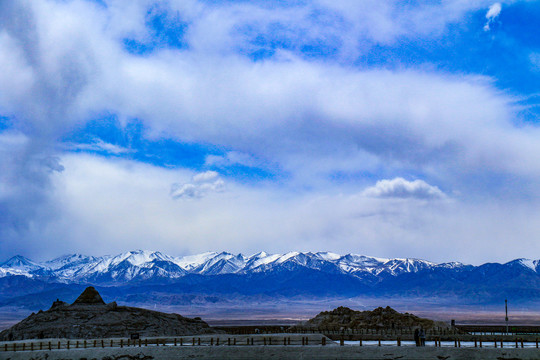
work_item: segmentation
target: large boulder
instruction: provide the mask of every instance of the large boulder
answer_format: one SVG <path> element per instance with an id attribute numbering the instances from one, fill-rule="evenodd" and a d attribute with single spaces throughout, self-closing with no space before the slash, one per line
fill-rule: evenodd
<path id="1" fill-rule="evenodd" d="M 49 310 L 33 313 L 28 317 L 10 328 L 0 333 L 0 341 L 52 338 L 71 338 L 84 339 L 97 338 L 128 337 L 135 333 L 141 337 L 160 336 L 176 336 L 215 333 L 214 329 L 210 328 L 208 324 L 198 318 L 193 319 L 184 317 L 178 314 L 172 314 L 125 306 L 119 306 L 114 302 L 106 304 L 97 291 L 92 287 L 88 287 L 72 305 L 59 300 L 55 301 Z"/>

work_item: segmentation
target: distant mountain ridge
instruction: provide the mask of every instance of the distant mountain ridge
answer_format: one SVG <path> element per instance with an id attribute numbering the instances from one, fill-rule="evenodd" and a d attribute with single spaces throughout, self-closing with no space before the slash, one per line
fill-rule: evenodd
<path id="1" fill-rule="evenodd" d="M 342 255 L 326 252 L 291 252 L 284 254 L 269 254 L 262 252 L 249 256 L 238 254 L 210 252 L 182 257 L 175 257 L 155 251 L 137 250 L 114 255 L 96 257 L 77 254 L 65 255 L 55 259 L 43 262 L 36 262 L 19 255 L 13 257 L 0 265 L 0 276 L 19 275 L 37 279 L 45 278 L 63 283 L 95 283 L 112 284 L 155 279 L 176 279 L 189 274 L 207 275 L 244 274 L 266 272 L 281 268 L 291 270 L 298 268 L 305 268 L 330 273 L 345 274 L 360 278 L 397 276 L 404 273 L 415 273 L 422 270 L 443 268 L 448 269 L 462 269 L 470 266 L 456 262 L 439 264 L 423 260 L 405 258 L 388 259 L 352 254 Z M 533 262 L 527 261 L 529 267 Z M 534 261 L 536 267 L 539 261 Z"/>
<path id="2" fill-rule="evenodd" d="M 259 308 L 261 303 L 271 304 L 278 302 L 290 304 L 291 299 L 297 302 L 334 299 L 370 299 L 418 304 L 453 306 L 489 306 L 499 304 L 507 298 L 513 303 L 529 309 L 540 309 L 540 260 L 518 259 L 503 264 L 491 263 L 476 266 L 453 262 L 439 264 L 425 260 L 405 258 L 389 259 L 353 254 L 342 255 L 326 252 L 291 252 L 284 254 L 269 254 L 262 252 L 247 256 L 240 254 L 210 252 L 176 258 L 156 251 L 136 250 L 116 255 L 92 256 L 73 254 L 42 262 L 36 262 L 21 256 L 16 256 L 0 264 L 0 306 L 13 306 L 34 309 L 47 305 L 61 294 L 66 300 L 73 299 L 86 285 L 100 287 L 100 292 L 126 303 L 142 305 L 147 304 L 166 306 L 213 306 L 220 303 L 225 311 L 232 306 Z"/>

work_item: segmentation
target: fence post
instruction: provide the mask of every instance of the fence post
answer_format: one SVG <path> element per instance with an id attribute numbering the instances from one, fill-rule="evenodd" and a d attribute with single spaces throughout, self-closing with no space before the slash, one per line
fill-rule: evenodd
<path id="1" fill-rule="evenodd" d="M 59 350 L 61 348 L 61 344 L 59 340 L 57 345 L 58 347 Z"/>
<path id="2" fill-rule="evenodd" d="M 342 336 L 340 339 L 340 346 L 344 346 L 344 339 Z"/>
<path id="3" fill-rule="evenodd" d="M 539 348 L 539 345 L 538 338 L 536 338 L 536 348 Z"/>
<path id="4" fill-rule="evenodd" d="M 518 348 L 518 340 L 516 337 L 515 342 L 515 348 Z"/>
<path id="5" fill-rule="evenodd" d="M 401 346 L 401 338 L 399 337 L 397 337 L 397 346 Z"/>
<path id="6" fill-rule="evenodd" d="M 113 347 L 113 340 L 111 340 L 110 345 L 110 347 Z"/>
<path id="7" fill-rule="evenodd" d="M 524 348 L 524 341 L 522 337 L 521 340 L 521 348 Z"/>
<path id="8" fill-rule="evenodd" d="M 192 338 L 192 346 L 195 346 L 195 338 Z"/>
<path id="9" fill-rule="evenodd" d="M 181 338 L 179 339 L 180 343 L 180 346 L 183 346 L 183 338 Z"/>
<path id="10" fill-rule="evenodd" d="M 48 349 L 51 350 L 52 348 L 50 340 L 48 343 Z"/>
<path id="11" fill-rule="evenodd" d="M 325 346 L 326 344 L 326 339 L 324 336 L 321 341 L 322 341 L 322 346 Z"/>
<path id="12" fill-rule="evenodd" d="M 363 346 L 362 342 L 362 338 L 360 338 L 359 341 L 359 346 Z"/>
<path id="13" fill-rule="evenodd" d="M 236 346 L 236 338 L 233 338 L 233 345 Z"/>
<path id="14" fill-rule="evenodd" d="M 482 348 L 482 338 L 480 338 L 479 341 L 479 347 Z"/>
<path id="15" fill-rule="evenodd" d="M 177 346 L 177 340 L 178 339 L 174 338 L 174 346 Z"/>
<path id="16" fill-rule="evenodd" d="M 123 339 L 121 339 L 120 342 L 120 347 L 123 348 Z"/>
<path id="17" fill-rule="evenodd" d="M 197 343 L 199 347 L 201 344 L 201 340 L 202 339 L 198 338 L 198 343 Z"/>
<path id="18" fill-rule="evenodd" d="M 70 342 L 68 339 L 67 344 L 67 348 L 69 351 L 70 347 Z"/>
<path id="19" fill-rule="evenodd" d="M 378 345 L 380 348 L 381 344 L 381 340 L 379 337 L 378 341 Z"/>

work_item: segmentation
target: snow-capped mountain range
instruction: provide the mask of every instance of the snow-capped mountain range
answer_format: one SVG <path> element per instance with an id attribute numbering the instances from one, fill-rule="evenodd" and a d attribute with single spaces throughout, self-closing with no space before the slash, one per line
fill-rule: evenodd
<path id="1" fill-rule="evenodd" d="M 463 267 L 461 263 L 447 264 L 437 264 L 422 260 L 412 259 L 386 259 L 350 254 L 343 256 L 334 253 L 322 252 L 313 253 L 291 252 L 284 254 L 269 254 L 262 252 L 249 256 L 239 254 L 208 252 L 200 254 L 181 257 L 175 257 L 152 251 L 138 250 L 115 255 L 96 257 L 77 254 L 67 255 L 51 260 L 39 263 L 21 256 L 16 256 L 0 264 L 0 277 L 12 275 L 20 275 L 32 278 L 47 278 L 66 283 L 102 281 L 115 282 L 125 282 L 155 278 L 177 279 L 188 274 L 211 275 L 234 274 L 245 274 L 269 271 L 275 268 L 291 269 L 302 267 L 328 272 L 348 274 L 360 277 L 368 275 L 386 275 L 395 276 L 405 272 L 416 272 L 422 269 L 437 267 Z"/>
<path id="2" fill-rule="evenodd" d="M 188 274 L 209 275 L 237 274 L 243 275 L 268 272 L 282 269 L 292 271 L 303 268 L 334 274 L 346 274 L 360 279 L 396 277 L 406 273 L 417 273 L 423 270 L 433 270 L 442 269 L 462 270 L 474 267 L 456 262 L 438 264 L 424 260 L 404 258 L 388 259 L 352 254 L 343 255 L 327 252 L 291 252 L 284 254 L 269 254 L 262 252 L 249 256 L 238 254 L 210 252 L 182 257 L 175 257 L 154 251 L 139 250 L 113 255 L 96 257 L 77 254 L 67 255 L 44 262 L 35 262 L 22 256 L 16 256 L 0 264 L 0 277 L 20 275 L 30 278 L 54 280 L 63 283 L 121 283 L 157 279 L 178 279 Z M 540 268 L 540 260 L 518 259 L 506 264 L 521 266 L 526 270 L 537 272 Z"/>

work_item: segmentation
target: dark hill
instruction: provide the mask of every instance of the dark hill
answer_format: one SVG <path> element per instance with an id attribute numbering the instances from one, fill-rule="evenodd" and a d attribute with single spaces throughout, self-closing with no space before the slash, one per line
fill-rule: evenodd
<path id="1" fill-rule="evenodd" d="M 200 319 L 187 318 L 177 314 L 170 314 L 133 307 L 119 306 L 114 302 L 105 304 L 99 293 L 92 287 L 88 287 L 72 305 L 59 300 L 55 301 L 49 310 L 33 313 L 28 317 L 12 327 L 0 333 L 0 341 L 47 338 L 76 338 L 83 339 L 96 338 L 127 337 L 136 332 L 142 337 L 176 335 L 188 335 L 212 333 L 217 332 Z"/>
<path id="2" fill-rule="evenodd" d="M 421 318 L 409 313 L 400 313 L 388 306 L 385 308 L 379 307 L 371 311 L 356 311 L 346 307 L 339 307 L 331 311 L 326 311 L 319 313 L 316 317 L 309 320 L 305 325 L 309 327 L 326 328 L 370 328 L 368 329 L 383 328 L 387 329 L 396 328 L 422 327 L 427 329 L 442 325 L 429 319 Z"/>

